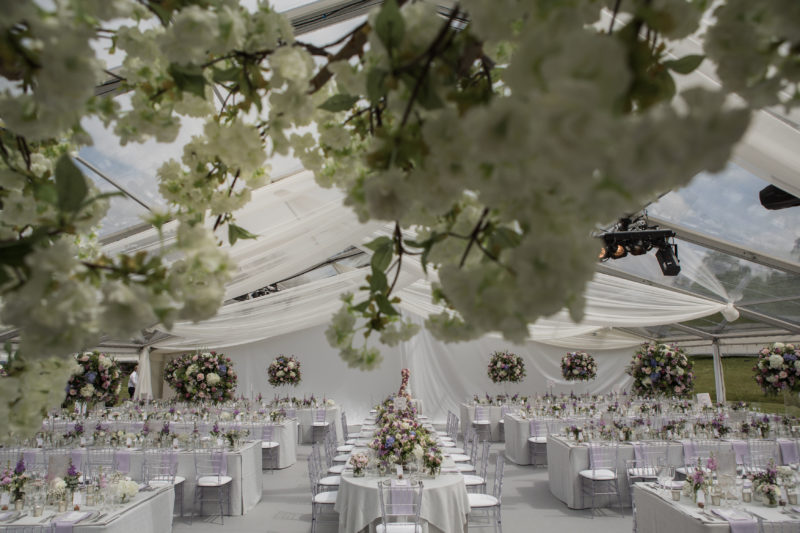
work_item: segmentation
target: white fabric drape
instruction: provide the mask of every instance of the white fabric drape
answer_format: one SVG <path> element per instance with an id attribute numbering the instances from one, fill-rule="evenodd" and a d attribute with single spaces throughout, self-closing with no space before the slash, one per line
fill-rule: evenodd
<path id="1" fill-rule="evenodd" d="M 134 400 L 146 400 L 153 399 L 153 394 L 150 359 L 150 348 L 146 346 L 141 349 L 139 355 L 137 376 L 138 374 L 138 382 L 134 394 Z"/>

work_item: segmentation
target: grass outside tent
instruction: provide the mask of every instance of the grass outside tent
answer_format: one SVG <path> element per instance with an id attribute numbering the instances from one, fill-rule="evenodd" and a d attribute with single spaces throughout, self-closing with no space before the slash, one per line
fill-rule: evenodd
<path id="1" fill-rule="evenodd" d="M 754 374 L 752 368 L 757 362 L 757 357 L 723 357 L 722 361 L 726 387 L 727 402 L 745 401 L 765 412 L 771 412 L 784 414 L 786 410 L 783 396 L 774 397 L 765 395 L 753 378 Z M 710 392 L 712 400 L 716 401 L 716 396 L 712 355 L 706 356 L 692 356 L 695 374 L 695 393 L 702 392 Z M 793 406 L 789 408 L 789 414 L 800 415 L 800 408 Z"/>

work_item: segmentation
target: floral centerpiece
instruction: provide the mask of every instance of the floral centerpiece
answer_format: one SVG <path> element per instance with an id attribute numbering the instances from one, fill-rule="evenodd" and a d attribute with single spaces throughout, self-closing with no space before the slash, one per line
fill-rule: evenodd
<path id="1" fill-rule="evenodd" d="M 93 439 L 95 443 L 104 442 L 106 438 L 110 435 L 110 428 L 107 426 L 105 426 L 98 422 L 95 427 L 93 434 Z"/>
<path id="2" fill-rule="evenodd" d="M 443 459 L 443 455 L 439 447 L 435 445 L 430 445 L 424 452 L 422 458 L 423 466 L 428 473 L 432 476 L 436 476 L 441 469 Z"/>
<path id="3" fill-rule="evenodd" d="M 283 407 L 276 409 L 270 411 L 269 416 L 270 420 L 273 422 L 279 423 L 286 419 L 286 411 Z"/>
<path id="4" fill-rule="evenodd" d="M 0 486 L 2 490 L 10 492 L 12 501 L 23 500 L 25 492 L 25 486 L 30 477 L 26 470 L 26 466 L 24 460 L 20 458 L 14 469 L 6 468 L 3 472 L 0 478 Z"/>
<path id="5" fill-rule="evenodd" d="M 71 430 L 64 433 L 64 438 L 68 440 L 78 439 L 84 435 L 85 430 L 83 424 L 80 422 L 76 422 Z"/>
<path id="6" fill-rule="evenodd" d="M 161 443 L 172 443 L 173 439 L 175 435 L 171 430 L 170 423 L 169 421 L 165 421 L 161 429 L 158 434 L 158 438 Z"/>
<path id="7" fill-rule="evenodd" d="M 770 459 L 768 463 L 764 469 L 754 472 L 749 473 L 747 476 L 752 482 L 755 491 L 762 495 L 768 505 L 772 506 L 776 505 L 781 493 L 777 484 L 778 474 L 778 470 L 773 459 Z"/>
<path id="8" fill-rule="evenodd" d="M 403 368 L 401 371 L 401 385 L 398 391 L 398 396 L 405 396 L 410 398 L 410 394 L 407 393 L 408 384 L 410 376 L 410 370 L 407 368 Z"/>
<path id="9" fill-rule="evenodd" d="M 526 376 L 524 362 L 521 357 L 507 351 L 496 351 L 491 354 L 487 372 L 490 379 L 495 383 L 499 383 L 510 382 L 514 383 L 521 382 Z"/>
<path id="10" fill-rule="evenodd" d="M 238 378 L 233 368 L 231 359 L 214 351 L 190 354 L 184 354 L 170 361 L 166 366 L 164 373 L 164 379 L 177 394 L 180 401 L 199 402 L 205 401 L 220 402 L 233 400 Z"/>
<path id="11" fill-rule="evenodd" d="M 73 463 L 71 457 L 69 461 L 69 466 L 64 478 L 65 485 L 67 489 L 74 492 L 78 488 L 80 484 L 81 472 L 77 470 Z"/>
<path id="12" fill-rule="evenodd" d="M 115 491 L 121 502 L 124 503 L 132 499 L 139 491 L 139 486 L 137 482 L 127 478 L 117 480 L 113 485 Z"/>
<path id="13" fill-rule="evenodd" d="M 562 359 L 561 364 L 562 376 L 569 381 L 587 381 L 595 379 L 597 370 L 597 365 L 594 359 L 590 354 L 580 351 L 567 353 Z"/>
<path id="14" fill-rule="evenodd" d="M 219 426 L 217 422 L 215 422 L 212 428 L 209 432 L 211 436 L 215 438 L 219 438 L 222 434 L 221 428 Z"/>
<path id="15" fill-rule="evenodd" d="M 300 362 L 293 356 L 287 357 L 281 354 L 274 360 L 270 364 L 267 369 L 268 378 L 268 382 L 272 385 L 276 387 L 287 385 L 296 386 L 300 383 L 302 375 Z"/>
<path id="16" fill-rule="evenodd" d="M 64 480 L 60 477 L 54 477 L 49 483 L 47 492 L 48 496 L 51 501 L 57 501 L 61 500 L 65 498 L 66 492 L 66 484 Z"/>
<path id="17" fill-rule="evenodd" d="M 692 369 L 693 365 L 682 349 L 676 347 L 658 343 L 644 343 L 635 353 L 625 372 L 634 378 L 632 388 L 634 393 L 640 396 L 674 395 L 679 396 L 690 395 L 694 387 L 694 375 Z"/>
<path id="18" fill-rule="evenodd" d="M 778 342 L 759 350 L 757 362 L 753 368 L 755 381 L 761 387 L 765 394 L 774 395 L 784 392 L 800 390 L 800 349 L 792 345 Z"/>
<path id="19" fill-rule="evenodd" d="M 249 431 L 240 429 L 230 429 L 224 433 L 224 438 L 227 442 L 227 443 L 231 448 L 235 448 L 239 443 L 244 438 L 249 435 Z"/>
<path id="20" fill-rule="evenodd" d="M 367 466 L 369 461 L 367 455 L 361 452 L 355 454 L 351 456 L 349 462 L 353 469 L 353 475 L 358 477 L 363 476 L 364 470 Z"/>
<path id="21" fill-rule="evenodd" d="M 692 497 L 692 498 L 696 503 L 697 497 L 697 492 L 700 491 L 706 492 L 710 484 L 710 473 L 702 467 L 700 460 L 698 460 L 697 466 L 687 478 L 684 488 L 684 493 Z"/>
<path id="22" fill-rule="evenodd" d="M 116 361 L 105 354 L 95 351 L 76 355 L 75 358 L 78 364 L 77 368 L 69 379 L 66 389 L 66 397 L 63 404 L 64 407 L 69 407 L 77 401 L 83 401 L 89 404 L 104 404 L 110 406 L 117 403 L 121 387 L 121 372 Z"/>
<path id="23" fill-rule="evenodd" d="M 771 427 L 769 417 L 765 415 L 762 417 L 755 417 L 751 419 L 749 426 L 750 431 L 757 432 L 761 438 L 768 438 Z M 744 427 L 743 432 L 744 434 Z"/>

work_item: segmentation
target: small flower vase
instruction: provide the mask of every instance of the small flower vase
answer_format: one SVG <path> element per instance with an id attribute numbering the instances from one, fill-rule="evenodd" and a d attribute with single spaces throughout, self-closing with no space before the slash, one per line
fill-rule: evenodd
<path id="1" fill-rule="evenodd" d="M 364 469 L 363 468 L 355 469 L 354 467 L 353 472 L 353 477 L 364 477 L 365 475 Z"/>
<path id="2" fill-rule="evenodd" d="M 66 501 L 67 500 L 63 499 L 58 502 L 58 512 L 65 512 L 66 510 Z"/>
<path id="3" fill-rule="evenodd" d="M 777 507 L 778 504 L 777 499 L 774 499 L 764 498 L 764 502 L 763 502 L 766 507 L 770 507 L 772 508 Z"/>
<path id="4" fill-rule="evenodd" d="M 24 500 L 20 498 L 19 498 L 14 501 L 14 510 L 17 511 L 21 511 L 23 508 L 24 504 Z"/>

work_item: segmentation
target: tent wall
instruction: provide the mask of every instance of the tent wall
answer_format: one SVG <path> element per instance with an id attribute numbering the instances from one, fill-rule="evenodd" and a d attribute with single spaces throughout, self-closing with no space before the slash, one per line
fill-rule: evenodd
<path id="1" fill-rule="evenodd" d="M 604 393 L 625 388 L 631 381 L 623 372 L 635 348 L 628 347 L 612 350 L 591 350 L 598 362 L 598 378 L 590 383 L 569 384 L 560 377 L 560 358 L 569 350 L 533 342 L 517 347 L 499 338 L 487 337 L 466 343 L 448 344 L 439 342 L 424 329 L 409 342 L 393 348 L 382 347 L 384 360 L 377 370 L 365 371 L 348 368 L 324 337 L 325 325 L 323 325 L 252 343 L 217 349 L 233 359 L 239 378 L 238 393 L 251 397 L 261 393 L 268 399 L 278 392 L 300 397 L 311 394 L 324 395 L 337 401 L 347 413 L 350 420 L 355 421 L 366 415 L 371 406 L 399 388 L 401 367 L 411 369 L 410 389 L 413 395 L 422 399 L 425 413 L 436 421 L 444 421 L 448 410 L 459 413 L 458 404 L 474 394 L 519 393 L 525 395 L 546 392 L 549 380 L 555 381 L 554 392 L 593 392 Z M 486 373 L 489 353 L 501 349 L 507 349 L 523 357 L 527 367 L 527 376 L 523 383 L 505 386 L 492 384 Z M 303 365 L 303 379 L 298 387 L 278 391 L 266 382 L 266 366 L 280 353 L 298 357 Z M 165 397 L 169 388 L 164 387 Z"/>

